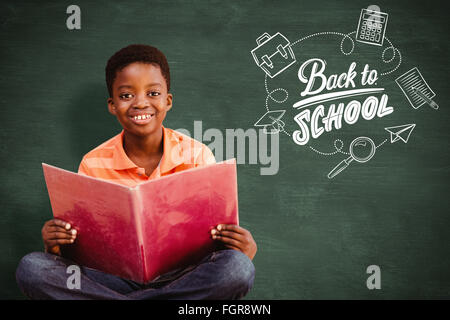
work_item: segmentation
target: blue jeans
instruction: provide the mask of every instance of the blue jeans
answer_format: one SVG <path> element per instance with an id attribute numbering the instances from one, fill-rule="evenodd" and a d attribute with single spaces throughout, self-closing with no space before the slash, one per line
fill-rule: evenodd
<path id="1" fill-rule="evenodd" d="M 80 289 L 68 289 L 67 281 L 71 274 L 66 272 L 69 265 L 77 265 L 69 260 L 52 254 L 40 252 L 33 252 L 22 258 L 16 271 L 16 280 L 22 292 L 31 299 L 116 299 L 125 300 L 134 299 L 138 300 L 157 299 L 239 299 L 246 295 L 253 285 L 255 268 L 250 259 L 244 253 L 234 250 L 220 250 L 214 252 L 195 265 L 180 269 L 164 274 L 147 284 L 141 284 L 128 280 L 87 267 L 80 266 Z"/>

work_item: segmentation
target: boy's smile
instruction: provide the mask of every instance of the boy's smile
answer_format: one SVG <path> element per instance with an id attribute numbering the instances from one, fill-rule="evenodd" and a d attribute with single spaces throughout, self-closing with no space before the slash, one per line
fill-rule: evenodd
<path id="1" fill-rule="evenodd" d="M 152 119 L 154 117 L 154 113 L 152 114 L 147 114 L 143 113 L 145 114 L 137 114 L 133 116 L 133 115 L 130 116 L 131 120 L 137 124 L 138 125 L 144 125 L 149 123 Z"/>
<path id="2" fill-rule="evenodd" d="M 159 134 L 158 130 L 160 130 L 167 111 L 172 107 L 172 95 L 167 92 L 167 84 L 158 65 L 137 62 L 129 65 L 117 72 L 113 85 L 113 97 L 108 99 L 108 108 L 111 113 L 116 116 L 127 134 L 144 137 L 155 133 Z"/>

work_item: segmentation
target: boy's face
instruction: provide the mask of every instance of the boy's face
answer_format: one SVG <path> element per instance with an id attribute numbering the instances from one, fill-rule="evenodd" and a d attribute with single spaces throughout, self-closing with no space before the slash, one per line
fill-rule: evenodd
<path id="1" fill-rule="evenodd" d="M 172 107 L 172 94 L 167 92 L 167 84 L 158 65 L 137 62 L 129 65 L 116 73 L 116 77 L 113 83 L 113 97 L 108 99 L 108 108 L 110 113 L 116 116 L 125 131 L 138 136 L 147 136 L 157 132 L 160 130 L 167 111 Z"/>

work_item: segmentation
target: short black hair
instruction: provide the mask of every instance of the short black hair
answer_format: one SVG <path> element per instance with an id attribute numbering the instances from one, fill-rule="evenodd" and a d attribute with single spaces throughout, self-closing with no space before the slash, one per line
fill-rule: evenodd
<path id="1" fill-rule="evenodd" d="M 109 58 L 105 69 L 107 86 L 110 97 L 113 97 L 113 83 L 116 77 L 116 73 L 132 63 L 139 62 L 151 64 L 155 64 L 159 66 L 162 74 L 165 79 L 168 92 L 170 89 L 170 72 L 167 60 L 164 54 L 158 49 L 152 46 L 140 44 L 133 44 L 117 51 L 114 55 Z"/>

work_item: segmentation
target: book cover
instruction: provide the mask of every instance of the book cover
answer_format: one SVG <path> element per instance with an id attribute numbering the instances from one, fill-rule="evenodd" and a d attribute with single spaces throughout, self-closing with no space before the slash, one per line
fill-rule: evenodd
<path id="1" fill-rule="evenodd" d="M 237 178 L 235 158 L 224 162 L 179 172 L 143 183 L 131 188 L 123 185 L 75 173 L 43 163 L 44 174 L 54 217 L 70 223 L 78 232 L 76 240 L 73 244 L 62 246 L 63 256 L 79 264 L 141 283 L 146 283 L 166 272 L 195 263 L 215 249 L 215 245 L 210 236 L 210 230 L 218 224 L 238 224 Z"/>

